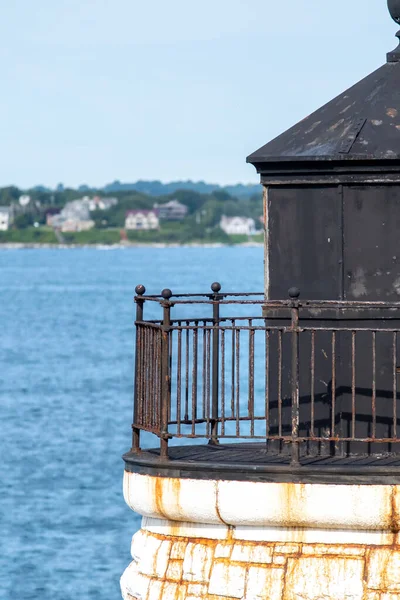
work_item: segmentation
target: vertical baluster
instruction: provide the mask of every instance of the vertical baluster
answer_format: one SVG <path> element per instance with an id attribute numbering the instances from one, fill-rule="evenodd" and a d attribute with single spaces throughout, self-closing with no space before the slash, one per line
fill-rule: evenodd
<path id="1" fill-rule="evenodd" d="M 232 335 L 231 346 L 232 358 L 231 363 L 232 367 L 231 374 L 231 415 L 233 419 L 235 416 L 235 355 L 236 357 L 235 350 L 235 321 L 233 318 L 231 322 L 232 324 Z"/>
<path id="2" fill-rule="evenodd" d="M 310 389 L 311 397 L 311 436 L 315 438 L 315 330 L 311 330 L 311 335 L 311 391 Z"/>
<path id="3" fill-rule="evenodd" d="M 265 330 L 265 407 L 266 429 L 266 438 L 268 439 L 270 432 L 270 411 L 269 388 L 269 376 L 270 354 L 270 331 Z"/>
<path id="4" fill-rule="evenodd" d="M 179 327 L 177 335 L 177 435 L 179 436 L 181 433 L 181 395 L 182 373 L 182 330 L 181 328 L 182 324 L 180 321 L 178 324 Z"/>
<path id="5" fill-rule="evenodd" d="M 168 417 L 169 413 L 171 388 L 170 373 L 170 358 L 169 354 L 170 350 L 170 337 L 171 325 L 170 314 L 171 304 L 170 299 L 173 293 L 168 289 L 164 289 L 161 294 L 164 300 L 162 304 L 163 308 L 162 341 L 161 374 L 161 420 L 160 443 L 160 456 L 163 460 L 168 459 Z"/>
<path id="6" fill-rule="evenodd" d="M 207 361 L 206 384 L 206 437 L 210 439 L 211 432 L 210 434 L 211 426 L 210 428 L 211 420 L 211 363 L 212 359 L 211 354 L 211 332 L 208 327 L 206 330 L 206 347 L 207 351 L 206 353 Z"/>
<path id="7" fill-rule="evenodd" d="M 278 335 L 278 433 L 279 437 L 282 437 L 282 332 L 283 331 L 279 330 Z"/>
<path id="8" fill-rule="evenodd" d="M 140 452 L 140 430 L 137 426 L 139 420 L 141 420 L 141 413 L 139 404 L 140 393 L 139 395 L 140 385 L 140 374 L 141 366 L 139 358 L 140 348 L 141 346 L 139 322 L 143 321 L 143 315 L 145 287 L 142 285 L 138 285 L 135 289 L 137 296 L 135 297 L 136 309 L 136 337 L 135 360 L 135 375 L 134 398 L 133 420 L 132 431 L 132 451 L 136 452 Z"/>
<path id="9" fill-rule="evenodd" d="M 152 394 L 153 380 L 152 374 L 153 368 L 153 364 L 152 360 L 153 356 L 153 331 L 154 331 L 152 327 L 148 327 L 148 359 L 147 363 L 148 371 L 147 377 L 148 399 L 149 413 L 150 417 L 151 427 L 153 430 L 155 421 L 154 414 L 154 399 Z"/>
<path id="10" fill-rule="evenodd" d="M 352 429 L 351 427 L 352 435 L 353 440 L 356 435 L 356 417 L 355 419 L 356 413 L 356 331 L 352 331 L 352 348 L 351 353 L 352 355 L 351 359 L 352 369 Z"/>
<path id="11" fill-rule="evenodd" d="M 212 347 L 212 396 L 211 419 L 211 434 L 210 443 L 214 444 L 218 444 L 218 436 L 219 396 L 219 331 L 220 309 L 220 301 L 222 297 L 219 293 L 221 289 L 220 283 L 215 282 L 211 285 L 211 289 L 213 292 L 213 324 Z"/>
<path id="12" fill-rule="evenodd" d="M 224 436 L 225 434 L 225 330 L 221 328 L 221 435 Z"/>
<path id="13" fill-rule="evenodd" d="M 376 438 L 376 331 L 373 331 L 372 334 L 372 438 Z"/>
<path id="14" fill-rule="evenodd" d="M 173 349 L 174 343 L 173 345 L 174 337 L 174 332 L 173 328 L 170 329 L 169 338 L 169 367 L 170 385 L 171 389 L 170 392 L 168 410 L 168 420 L 171 421 L 172 419 L 172 392 L 173 372 L 172 357 L 173 353 Z"/>
<path id="15" fill-rule="evenodd" d="M 185 408 L 184 421 L 187 422 L 189 421 L 189 361 L 190 357 L 189 344 L 189 338 L 190 334 L 189 327 L 189 323 L 190 322 L 186 321 L 186 330 L 185 339 L 186 343 L 185 350 Z"/>
<path id="16" fill-rule="evenodd" d="M 392 437 L 396 439 L 397 437 L 397 334 L 395 331 L 393 334 L 393 433 Z"/>
<path id="17" fill-rule="evenodd" d="M 255 333 L 253 329 L 251 329 L 252 324 L 252 320 L 250 318 L 248 322 L 249 326 L 249 345 L 248 368 L 249 372 L 248 377 L 248 414 L 250 418 L 250 436 L 254 438 L 254 337 Z"/>
<path id="18" fill-rule="evenodd" d="M 198 358 L 198 328 L 199 322 L 195 320 L 193 331 L 193 353 L 192 376 L 192 435 L 195 435 L 196 431 L 195 427 L 196 423 L 197 415 L 197 392 Z"/>
<path id="19" fill-rule="evenodd" d="M 291 409 L 291 415 L 292 425 L 291 430 L 292 434 L 291 453 L 291 464 L 295 466 L 299 464 L 299 414 L 300 410 L 299 401 L 299 304 L 298 300 L 299 296 L 299 292 L 296 287 L 289 290 L 289 295 L 292 301 L 291 316 L 292 355 L 291 378 L 291 400 L 292 404 Z"/>
<path id="20" fill-rule="evenodd" d="M 161 432 L 161 416 L 162 394 L 161 366 L 162 360 L 162 328 L 157 330 L 157 351 L 156 374 L 157 385 L 156 387 L 157 391 L 156 408 L 155 421 L 157 430 Z"/>
<path id="21" fill-rule="evenodd" d="M 235 336 L 236 340 L 235 339 L 236 361 L 236 433 L 237 437 L 240 437 L 240 330 L 238 327 L 235 332 Z"/>
<path id="22" fill-rule="evenodd" d="M 202 417 L 204 421 L 207 417 L 207 370 L 208 366 L 207 359 L 207 322 L 206 319 L 203 323 L 203 334 L 202 338 L 203 350 L 203 357 L 202 380 Z"/>
<path id="23" fill-rule="evenodd" d="M 149 392 L 148 383 L 148 374 L 149 364 L 148 355 L 148 351 L 149 341 L 148 343 L 149 331 L 148 326 L 145 326 L 143 331 L 144 335 L 143 354 L 143 396 L 144 408 L 145 424 L 148 429 L 151 425 L 150 414 L 150 410 L 148 398 L 148 390 Z"/>
<path id="24" fill-rule="evenodd" d="M 331 410 L 331 437 L 335 437 L 336 433 L 335 429 L 336 407 L 336 332 L 332 330 L 332 378 L 331 405 L 332 403 Z"/>

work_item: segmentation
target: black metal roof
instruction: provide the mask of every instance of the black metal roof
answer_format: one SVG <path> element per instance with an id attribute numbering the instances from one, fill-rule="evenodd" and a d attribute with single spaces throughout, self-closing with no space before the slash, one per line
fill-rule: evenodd
<path id="1" fill-rule="evenodd" d="M 249 156 L 246 160 L 252 164 L 266 161 L 287 160 L 342 160 L 358 158 L 369 159 L 381 159 L 400 158 L 400 61 L 386 64 L 342 94 Z"/>
<path id="2" fill-rule="evenodd" d="M 293 127 L 262 147 L 247 158 L 247 162 L 251 163 L 260 168 L 263 163 L 296 161 L 318 161 L 379 160 L 400 159 L 400 46 L 389 54 L 387 63 Z M 389 10 L 394 20 L 400 23 L 400 0 L 388 0 Z"/>

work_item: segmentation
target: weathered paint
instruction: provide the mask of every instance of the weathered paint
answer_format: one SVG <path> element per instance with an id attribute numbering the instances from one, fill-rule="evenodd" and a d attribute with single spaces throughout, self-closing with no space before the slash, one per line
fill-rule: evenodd
<path id="1" fill-rule="evenodd" d="M 121 587 L 124 600 L 222 600 L 322 600 L 400 600 L 400 486 L 295 484 L 173 479 L 126 473 L 124 479 L 124 497 L 129 506 L 144 515 L 141 530 L 133 536 L 131 552 L 133 561 L 121 578 Z"/>
<path id="2" fill-rule="evenodd" d="M 135 511 L 144 516 L 173 521 L 209 524 L 213 525 L 319 529 L 324 528 L 333 530 L 378 531 L 396 534 L 400 529 L 400 485 L 341 485 L 273 483 L 180 479 L 142 475 L 124 471 L 124 497 L 127 504 Z"/>

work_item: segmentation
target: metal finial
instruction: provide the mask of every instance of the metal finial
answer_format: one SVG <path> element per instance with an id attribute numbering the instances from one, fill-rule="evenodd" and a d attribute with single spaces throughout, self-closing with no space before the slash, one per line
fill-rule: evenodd
<path id="1" fill-rule="evenodd" d="M 388 0 L 388 8 L 391 16 L 394 21 L 398 24 L 400 24 L 400 0 Z M 391 52 L 387 53 L 387 62 L 400 62 L 400 30 L 396 35 L 399 39 L 399 45 L 396 49 Z"/>
<path id="2" fill-rule="evenodd" d="M 141 295 L 140 296 L 145 294 L 146 290 L 145 286 L 141 284 L 140 284 L 136 286 L 135 291 L 137 295 Z"/>
<path id="3" fill-rule="evenodd" d="M 388 8 L 391 16 L 396 23 L 400 24 L 400 0 L 388 0 Z"/>
<path id="4" fill-rule="evenodd" d="M 173 294 L 171 290 L 167 288 L 162 290 L 161 295 L 164 299 L 169 300 L 172 296 Z"/>
<path id="5" fill-rule="evenodd" d="M 221 289 L 221 284 L 219 282 L 215 282 L 211 284 L 211 289 L 214 293 L 218 293 Z"/>
<path id="6" fill-rule="evenodd" d="M 292 287 L 288 290 L 288 294 L 291 299 L 295 299 L 299 298 L 300 294 L 300 290 L 296 287 Z"/>

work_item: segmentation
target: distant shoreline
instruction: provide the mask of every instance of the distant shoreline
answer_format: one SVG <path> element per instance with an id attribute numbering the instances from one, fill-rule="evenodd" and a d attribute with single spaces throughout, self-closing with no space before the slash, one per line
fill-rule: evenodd
<path id="1" fill-rule="evenodd" d="M 188 248 L 192 247 L 197 248 L 241 247 L 263 247 L 263 243 L 253 242 L 231 243 L 227 244 L 221 243 L 189 243 L 185 244 L 171 243 L 136 243 L 126 242 L 118 244 L 62 244 L 40 243 L 6 243 L 0 243 L 0 250 L 31 249 L 75 249 L 79 248 L 92 249 L 116 249 L 139 248 Z"/>

